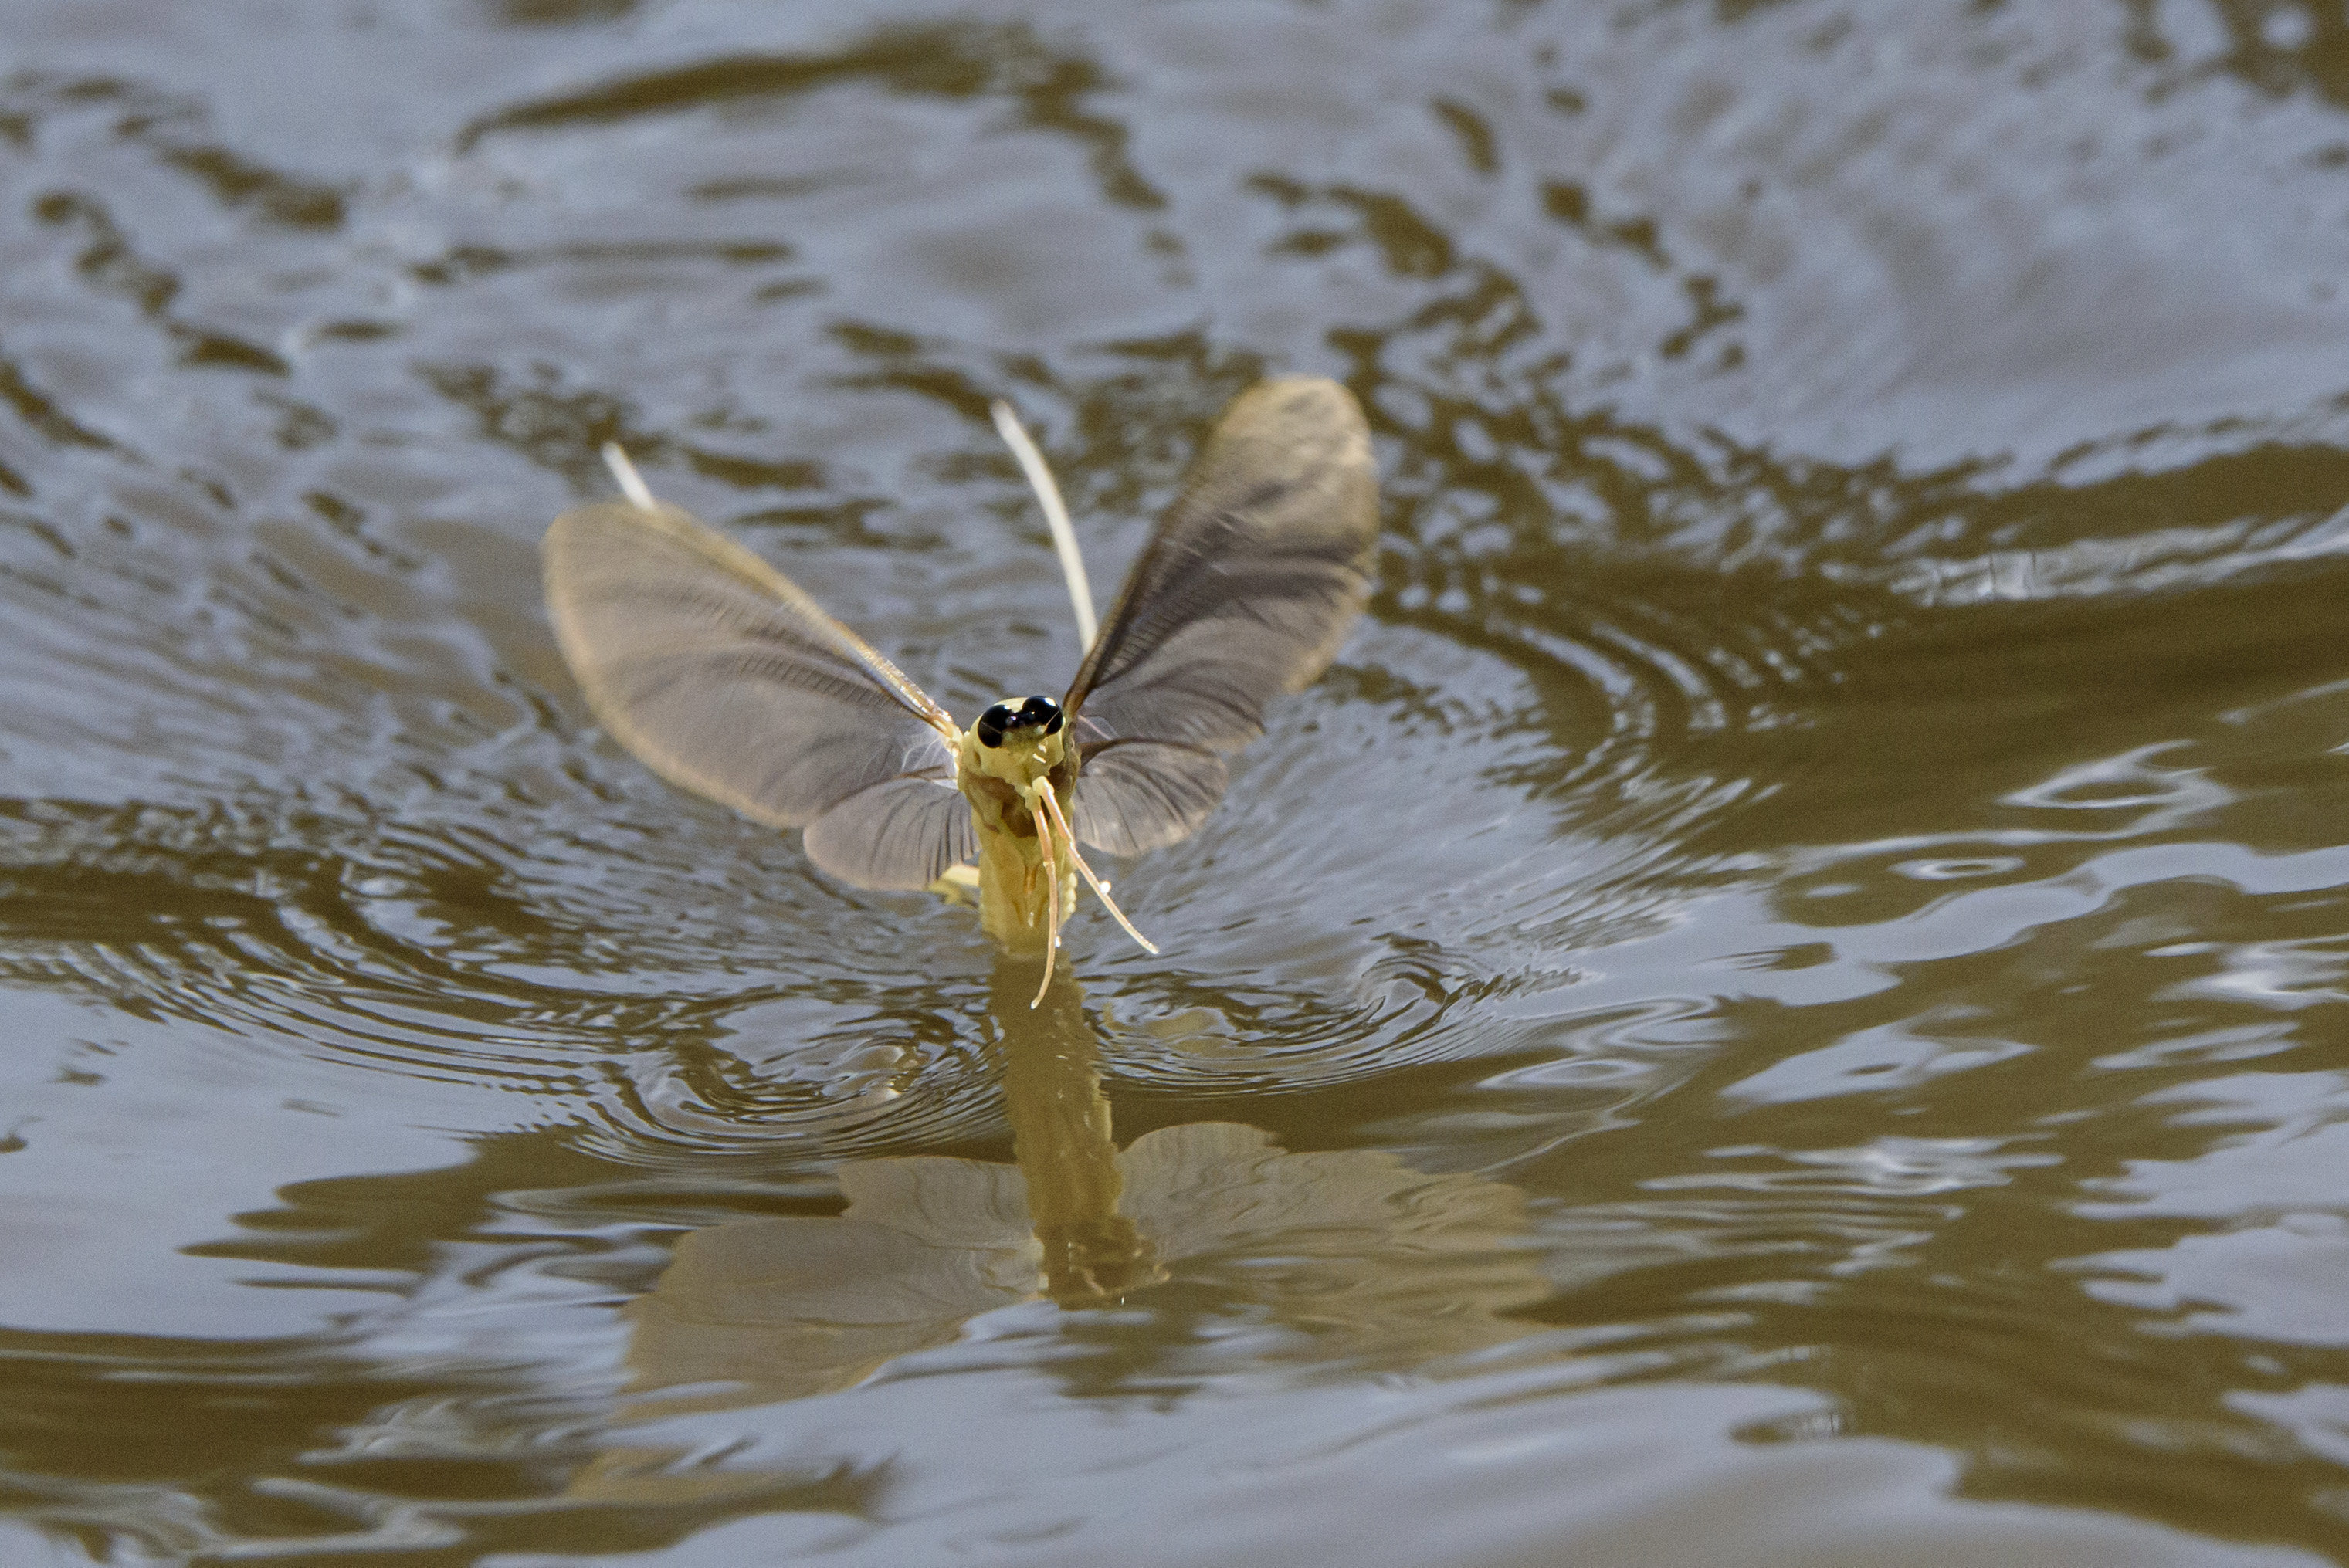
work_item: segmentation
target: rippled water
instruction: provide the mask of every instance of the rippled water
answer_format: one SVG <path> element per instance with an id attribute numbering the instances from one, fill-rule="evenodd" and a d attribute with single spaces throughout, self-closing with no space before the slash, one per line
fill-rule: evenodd
<path id="1" fill-rule="evenodd" d="M 2312 0 L 1515 3 L 721 5 L 708 0 L 440 0 L 430 5 L 16 0 L 0 21 L 0 1561 L 1120 1563 L 2149 1564 L 2349 1562 L 2349 22 Z M 788 840 L 663 787 L 591 724 L 543 619 L 534 543 L 622 438 L 660 490 L 749 541 L 964 717 L 1005 690 L 1057 689 L 1078 651 L 1041 525 L 985 414 L 1003 396 L 1040 431 L 1106 587 L 1227 397 L 1273 371 L 1336 375 L 1371 411 L 1387 494 L 1379 594 L 1329 676 L 1281 707 L 1203 832 L 1117 876 L 1154 960 L 1092 911 L 1073 929 L 1082 985 L 1026 1046 L 968 910 L 828 885 Z M 1122 1185 L 1131 1273 L 1079 1300 L 1029 1234 L 1059 1138 L 1068 1181 Z"/>

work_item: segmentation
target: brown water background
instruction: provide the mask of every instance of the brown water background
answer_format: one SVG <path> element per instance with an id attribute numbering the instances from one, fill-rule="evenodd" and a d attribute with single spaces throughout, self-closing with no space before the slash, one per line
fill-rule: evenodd
<path id="1" fill-rule="evenodd" d="M 706 0 L 12 0 L 0 6 L 0 1563 L 1359 1564 L 2274 1564 L 2349 1560 L 2349 20 L 2312 0 L 741 4 Z M 655 484 L 780 564 L 957 711 L 1064 681 L 1078 650 L 1043 531 L 985 409 L 1011 398 L 1055 461 L 1105 593 L 1223 402 L 1273 371 L 1338 376 L 1371 412 L 1386 490 L 1380 591 L 1330 675 L 1280 707 L 1205 830 L 1116 874 L 1155 961 L 1091 911 L 1072 929 L 1086 1010 L 1154 1282 L 1082 1311 L 1038 1298 L 1021 1248 L 986 947 L 966 910 L 829 886 L 782 838 L 663 787 L 593 727 L 555 654 L 536 592 L 535 540 L 559 510 L 608 491 L 595 446 L 624 439 Z"/>

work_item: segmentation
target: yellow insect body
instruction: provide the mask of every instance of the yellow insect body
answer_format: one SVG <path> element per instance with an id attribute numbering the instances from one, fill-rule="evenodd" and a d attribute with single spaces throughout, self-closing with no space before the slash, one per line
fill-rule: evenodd
<path id="1" fill-rule="evenodd" d="M 1052 819 L 1066 816 L 1076 772 L 1067 753 L 1065 729 L 1049 735 L 1036 730 L 1009 733 L 999 747 L 982 745 L 974 725 L 959 740 L 957 783 L 970 803 L 978 834 L 979 906 L 984 931 L 1014 952 L 1049 952 L 1056 944 L 1056 927 L 1074 903 L 1077 876 L 1074 842 Z M 1040 797 L 1049 789 L 1056 797 L 1049 808 Z"/>

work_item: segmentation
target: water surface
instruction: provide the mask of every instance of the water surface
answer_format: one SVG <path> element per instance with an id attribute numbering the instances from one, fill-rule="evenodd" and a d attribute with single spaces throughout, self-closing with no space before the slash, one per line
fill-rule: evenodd
<path id="1" fill-rule="evenodd" d="M 2349 26 L 2303 0 L 1589 4 L 717 5 L 708 0 L 438 0 L 427 5 L 14 0 L 0 16 L 0 1550 L 15 1562 L 1237 1563 L 2276 1564 L 2349 1560 Z M 773 560 L 957 712 L 1065 681 L 1078 651 L 1042 528 L 985 409 L 1012 399 L 1055 461 L 1105 592 L 1226 399 L 1278 372 L 1337 376 L 1371 413 L 1386 492 L 1379 593 L 1329 676 L 1280 708 L 1204 831 L 1115 875 L 1158 960 L 1086 913 L 1052 1034 L 1025 1047 L 968 911 L 827 884 L 791 841 L 663 787 L 594 727 L 538 603 L 534 543 L 556 512 L 607 490 L 595 448 L 621 438 L 655 484 Z M 1075 1191 L 1119 1193 L 1087 1287 L 1031 1234 L 1050 1140 Z"/>

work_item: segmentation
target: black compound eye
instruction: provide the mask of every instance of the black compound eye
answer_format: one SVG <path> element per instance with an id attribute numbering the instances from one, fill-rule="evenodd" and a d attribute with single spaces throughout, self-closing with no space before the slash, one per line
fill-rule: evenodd
<path id="1" fill-rule="evenodd" d="M 1060 707 L 1048 696 L 1035 696 L 1027 699 L 1020 709 L 1019 719 L 1020 727 L 1040 727 L 1046 735 L 1057 733 L 1062 723 Z"/>
<path id="2" fill-rule="evenodd" d="M 1059 732 L 1063 722 L 1059 706 L 1050 698 L 1039 696 L 1025 699 L 1015 709 L 1009 700 L 993 705 L 981 715 L 974 727 L 982 745 L 994 748 L 1003 745 L 1007 733 L 1037 728 L 1047 736 Z"/>

